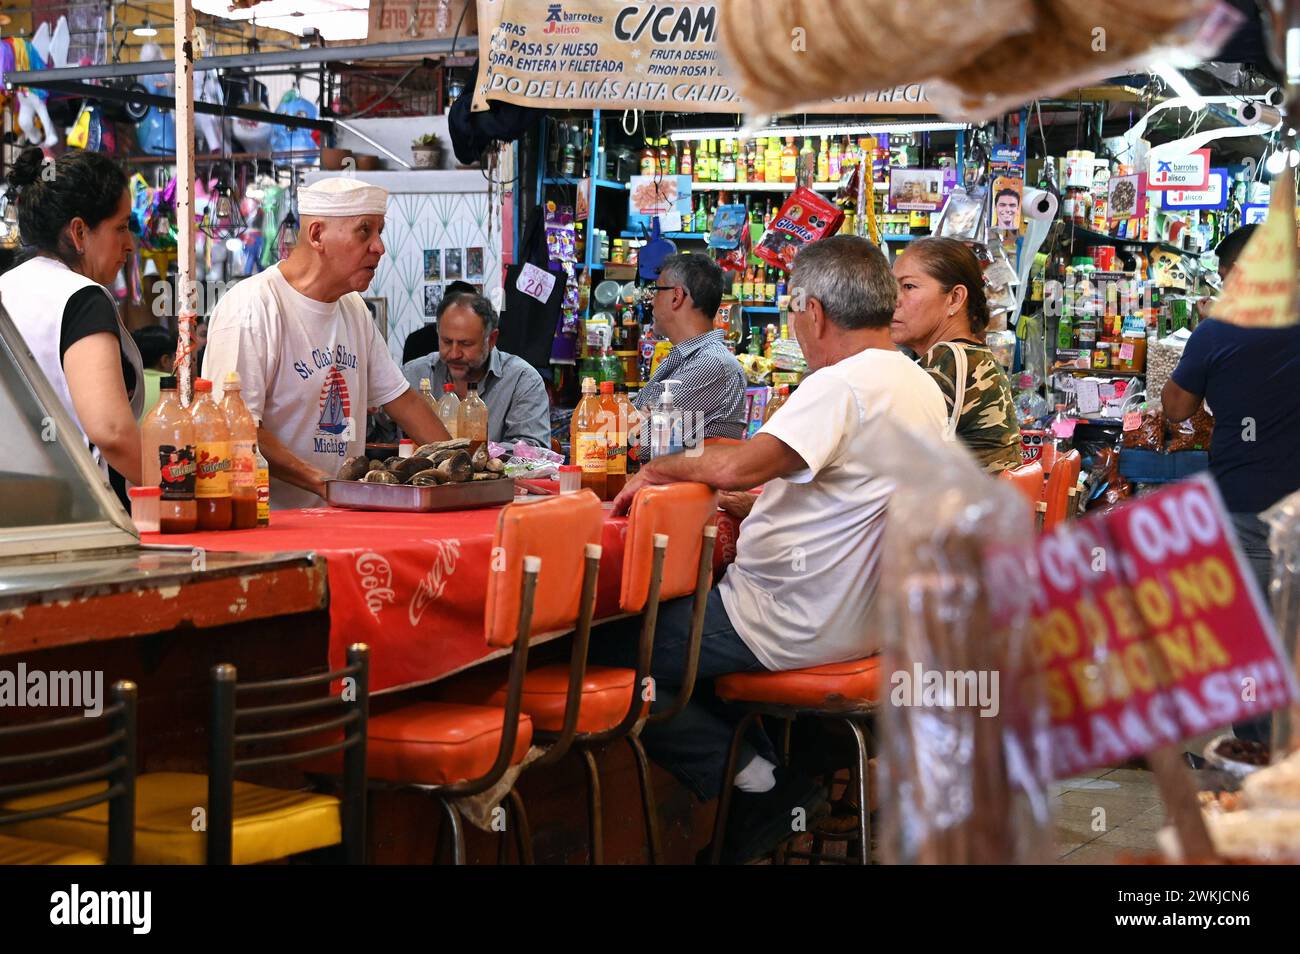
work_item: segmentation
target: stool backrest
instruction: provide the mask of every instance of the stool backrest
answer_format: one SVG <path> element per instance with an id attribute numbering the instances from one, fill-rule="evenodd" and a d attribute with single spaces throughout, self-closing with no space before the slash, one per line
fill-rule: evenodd
<path id="1" fill-rule="evenodd" d="M 605 513 L 597 496 L 588 489 L 577 493 L 552 497 L 534 502 L 509 504 L 501 510 L 494 541 L 489 572 L 485 621 L 486 643 L 497 648 L 513 646 L 518 630 L 525 557 L 536 557 L 540 562 L 528 636 L 574 628 L 579 616 L 588 545 L 600 546 Z"/>
<path id="2" fill-rule="evenodd" d="M 1056 462 L 1058 455 L 1057 449 L 1049 442 L 1045 441 L 1041 449 L 1041 453 L 1038 461 L 1041 465 L 1044 475 L 1050 474 Z"/>
<path id="3" fill-rule="evenodd" d="M 1049 530 L 1069 517 L 1070 513 L 1070 505 L 1073 497 L 1070 491 L 1076 487 L 1081 468 L 1081 457 L 1078 450 L 1072 450 L 1067 453 L 1059 455 L 1048 478 L 1044 496 L 1047 506 L 1043 523 L 1043 530 Z"/>
<path id="4" fill-rule="evenodd" d="M 109 802 L 107 859 L 110 864 L 130 865 L 133 861 L 135 808 L 137 686 L 126 680 L 115 682 L 110 691 L 112 702 L 94 719 L 81 714 L 14 726 L 0 727 L 0 751 L 11 750 L 17 740 L 78 728 L 83 729 L 93 722 L 98 731 L 95 739 L 17 754 L 0 755 L 0 775 L 7 774 L 7 770 L 22 768 L 24 776 L 31 767 L 101 751 L 103 762 L 89 769 L 82 768 L 52 776 L 0 783 L 0 802 L 33 796 L 99 780 L 106 780 L 104 788 L 89 795 L 42 805 L 38 808 L 0 813 L 0 827 L 64 814 L 104 802 Z"/>
<path id="5" fill-rule="evenodd" d="M 664 534 L 668 539 L 663 565 L 660 598 L 664 600 L 692 594 L 696 589 L 704 527 L 717 523 L 717 494 L 705 484 L 691 482 L 645 487 L 638 492 L 630 508 L 623 562 L 620 607 L 626 613 L 640 613 L 644 608 L 649 594 L 654 558 L 655 535 Z"/>
<path id="6" fill-rule="evenodd" d="M 233 845 L 233 806 L 235 773 L 240 769 L 297 763 L 317 763 L 337 753 L 343 753 L 343 791 L 341 799 L 341 825 L 349 863 L 363 862 L 366 813 L 366 750 L 368 706 L 369 647 L 359 643 L 348 646 L 345 667 L 334 671 L 281 679 L 238 682 L 236 668 L 228 663 L 213 666 L 208 783 L 207 864 L 231 864 Z M 239 752 L 273 743 L 282 743 L 278 752 L 244 755 Z M 295 697 L 297 701 L 273 702 L 276 693 Z M 341 692 L 330 694 L 331 684 L 342 679 Z M 247 731 L 247 720 L 252 720 L 258 731 Z M 321 720 L 303 724 L 308 714 Z M 256 697 L 257 704 L 247 704 L 250 696 Z"/>
<path id="7" fill-rule="evenodd" d="M 1002 471 L 997 477 L 1008 482 L 1027 499 L 1032 507 L 1042 498 L 1044 473 L 1042 465 L 1038 460 L 1020 466 Z"/>

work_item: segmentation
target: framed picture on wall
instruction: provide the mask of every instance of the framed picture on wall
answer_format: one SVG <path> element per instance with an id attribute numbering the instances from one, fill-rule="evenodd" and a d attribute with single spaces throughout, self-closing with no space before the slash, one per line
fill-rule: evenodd
<path id="1" fill-rule="evenodd" d="M 433 282 L 441 280 L 441 249 L 427 249 L 423 251 L 424 261 L 424 280 L 427 282 Z"/>
<path id="2" fill-rule="evenodd" d="M 388 303 L 385 297 L 367 297 L 363 299 L 384 340 L 388 341 Z"/>
<path id="3" fill-rule="evenodd" d="M 458 248 L 449 248 L 444 250 L 444 278 L 449 281 L 463 278 L 462 269 L 462 249 Z"/>
<path id="4" fill-rule="evenodd" d="M 482 282 L 484 278 L 485 260 L 483 247 L 470 247 L 465 250 L 465 279 L 471 282 Z"/>
<path id="5" fill-rule="evenodd" d="M 424 285 L 423 294 L 423 313 L 426 318 L 436 318 L 438 306 L 444 294 L 444 286 L 440 283 Z"/>

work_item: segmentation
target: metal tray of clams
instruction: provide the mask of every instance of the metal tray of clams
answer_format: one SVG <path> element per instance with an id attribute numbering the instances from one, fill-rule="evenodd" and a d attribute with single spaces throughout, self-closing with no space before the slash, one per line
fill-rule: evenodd
<path id="1" fill-rule="evenodd" d="M 515 495 L 514 480 L 509 478 L 420 486 L 397 484 L 368 483 L 363 481 L 335 479 L 325 480 L 327 502 L 334 507 L 358 510 L 410 512 L 436 512 L 480 508 L 500 505 L 511 502 Z"/>
<path id="2" fill-rule="evenodd" d="M 514 481 L 503 476 L 504 462 L 491 460 L 485 443 L 471 451 L 467 438 L 424 444 L 407 458 L 395 456 L 381 462 L 361 457 L 351 457 L 344 460 L 336 479 L 326 480 L 326 500 L 332 507 L 376 511 L 423 512 L 450 511 L 492 506 L 512 501 L 515 493 Z"/>

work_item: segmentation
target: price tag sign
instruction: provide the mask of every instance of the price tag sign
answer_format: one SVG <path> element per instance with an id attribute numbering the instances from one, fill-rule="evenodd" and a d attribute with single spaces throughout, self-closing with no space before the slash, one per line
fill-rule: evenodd
<path id="1" fill-rule="evenodd" d="M 1126 413 L 1123 418 L 1122 429 L 1125 432 L 1138 430 L 1141 424 L 1142 415 L 1140 411 L 1135 410 Z"/>
<path id="2" fill-rule="evenodd" d="M 539 268 L 531 263 L 526 263 L 517 278 L 516 286 L 519 291 L 544 303 L 549 299 L 555 284 L 556 277 L 553 273 Z"/>
<path id="3" fill-rule="evenodd" d="M 1101 409 L 1101 401 L 1099 384 L 1096 380 L 1084 379 L 1078 382 L 1076 393 L 1079 410 L 1085 414 L 1098 413 Z"/>
<path id="4" fill-rule="evenodd" d="M 1134 345 L 1130 343 L 1121 344 L 1119 352 L 1121 361 L 1130 361 L 1134 356 Z"/>
<path id="5" fill-rule="evenodd" d="M 1075 431 L 1077 423 L 1077 419 L 1063 419 L 1053 423 L 1052 427 L 1052 431 L 1055 436 L 1061 439 L 1068 439 L 1072 437 Z"/>
<path id="6" fill-rule="evenodd" d="M 673 210 L 659 215 L 660 227 L 663 232 L 677 232 L 682 230 L 683 220 L 682 212 Z"/>

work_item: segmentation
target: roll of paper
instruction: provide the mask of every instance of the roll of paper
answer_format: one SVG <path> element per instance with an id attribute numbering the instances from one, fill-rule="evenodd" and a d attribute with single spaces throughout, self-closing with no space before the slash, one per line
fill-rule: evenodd
<path id="1" fill-rule="evenodd" d="M 1234 116 L 1243 126 L 1262 125 L 1272 128 L 1280 124 L 1282 116 L 1278 109 L 1268 104 L 1248 100 L 1240 103 L 1231 110 Z"/>
<path id="2" fill-rule="evenodd" d="M 1059 203 L 1057 198 L 1053 193 L 1027 186 L 1024 189 L 1022 209 L 1026 218 L 1037 220 L 1051 221 L 1057 216 Z"/>

